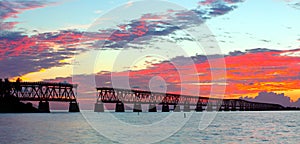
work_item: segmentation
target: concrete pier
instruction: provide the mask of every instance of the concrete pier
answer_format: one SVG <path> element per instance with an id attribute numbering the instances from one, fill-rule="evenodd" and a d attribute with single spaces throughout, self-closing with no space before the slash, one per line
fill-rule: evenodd
<path id="1" fill-rule="evenodd" d="M 118 102 L 117 104 L 116 102 L 115 112 L 125 112 L 125 110 L 124 103 L 122 102 Z"/>
<path id="2" fill-rule="evenodd" d="M 184 106 L 184 107 L 183 111 L 186 112 L 190 112 L 190 104 L 189 103 L 185 103 Z"/>
<path id="3" fill-rule="evenodd" d="M 211 102 L 208 102 L 206 107 L 206 111 L 213 111 L 213 106 Z"/>
<path id="4" fill-rule="evenodd" d="M 94 112 L 104 112 L 104 107 L 103 103 L 97 102 L 96 104 L 95 102 Z"/>
<path id="5" fill-rule="evenodd" d="M 48 101 L 43 101 L 45 102 L 41 101 L 40 101 L 38 106 L 38 110 L 41 112 L 48 112 L 49 113 L 50 112 L 49 103 Z"/>
<path id="6" fill-rule="evenodd" d="M 69 112 L 80 112 L 79 106 L 79 102 L 78 104 L 75 100 L 74 102 L 70 102 L 69 105 Z"/>
<path id="7" fill-rule="evenodd" d="M 181 111 L 180 106 L 181 105 L 174 105 L 174 107 L 173 111 L 176 112 L 180 112 Z"/>
<path id="8" fill-rule="evenodd" d="M 134 103 L 133 113 L 134 112 L 142 112 L 142 108 L 141 103 Z"/>
<path id="9" fill-rule="evenodd" d="M 202 106 L 202 102 L 198 102 L 195 109 L 196 112 L 202 112 L 203 110 Z"/>
<path id="10" fill-rule="evenodd" d="M 169 105 L 167 104 L 163 104 L 162 108 L 162 112 L 170 112 Z"/>
<path id="11" fill-rule="evenodd" d="M 229 110 L 229 105 L 225 105 L 224 107 L 224 111 L 229 111 L 230 109 Z"/>
<path id="12" fill-rule="evenodd" d="M 149 104 L 148 112 L 157 112 L 156 104 Z"/>
<path id="13" fill-rule="evenodd" d="M 244 111 L 245 110 L 244 106 L 240 106 L 239 109 L 239 111 Z"/>

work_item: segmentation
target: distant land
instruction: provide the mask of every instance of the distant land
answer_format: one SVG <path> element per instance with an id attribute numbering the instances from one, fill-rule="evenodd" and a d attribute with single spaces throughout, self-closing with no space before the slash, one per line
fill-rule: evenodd
<path id="1" fill-rule="evenodd" d="M 287 96 L 283 93 L 278 94 L 273 92 L 268 92 L 264 91 L 264 92 L 257 93 L 259 94 L 254 98 L 247 97 L 241 98 L 239 99 L 243 99 L 248 101 L 257 102 L 270 103 L 279 104 L 286 107 L 300 107 L 300 99 L 294 102 L 291 101 L 290 97 Z"/>
<path id="2" fill-rule="evenodd" d="M 13 96 L 5 95 L 7 96 L 1 97 L 0 98 L 0 113 L 27 113 L 42 112 L 37 109 L 38 108 L 33 107 L 31 103 L 26 103 L 26 104 L 22 102 L 21 103 L 19 99 Z"/>

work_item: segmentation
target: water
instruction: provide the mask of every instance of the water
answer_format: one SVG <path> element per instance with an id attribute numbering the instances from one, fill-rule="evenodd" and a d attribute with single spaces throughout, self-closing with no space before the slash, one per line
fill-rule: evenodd
<path id="1" fill-rule="evenodd" d="M 142 140 L 145 135 L 151 135 L 147 130 L 137 133 L 133 136 L 122 135 L 114 128 L 123 128 L 113 123 L 110 119 L 113 117 L 122 123 L 130 126 L 139 127 L 147 126 L 154 129 L 154 136 L 162 136 L 171 128 L 183 124 L 183 126 L 176 130 L 172 135 L 155 143 L 300 143 L 300 112 L 293 111 L 277 112 L 219 112 L 208 127 L 203 130 L 198 129 L 200 119 L 205 113 L 186 113 L 187 118 L 184 118 L 184 112 L 174 114 L 177 116 L 172 123 L 167 124 L 159 129 L 155 129 L 154 125 L 167 119 L 172 113 L 138 113 L 107 113 L 97 113 L 86 111 L 81 113 L 75 113 L 59 112 L 35 114 L 0 114 L 0 144 L 35 143 L 122 143 L 127 141 L 112 141 L 97 131 L 105 126 L 110 127 L 108 131 L 114 134 L 114 138 L 119 139 L 127 138 L 129 143 L 132 142 L 137 143 L 135 140 Z M 150 143 L 154 142 L 145 140 L 138 143 Z M 124 129 L 122 130 L 130 133 L 131 130 Z M 87 118 L 89 122 L 85 119 Z"/>

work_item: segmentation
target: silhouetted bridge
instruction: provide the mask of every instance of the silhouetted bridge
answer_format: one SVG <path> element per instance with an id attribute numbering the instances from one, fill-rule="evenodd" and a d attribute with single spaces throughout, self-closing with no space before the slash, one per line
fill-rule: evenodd
<path id="1" fill-rule="evenodd" d="M 46 112 L 50 112 L 49 103 L 49 101 L 65 102 L 69 102 L 69 112 L 80 112 L 78 104 L 76 100 L 76 91 L 77 85 L 66 83 L 61 83 L 39 82 L 22 82 L 18 81 L 14 82 L 10 82 L 7 80 L 3 83 L 1 79 L 0 86 L 0 96 L 13 96 L 17 97 L 20 101 L 39 101 L 39 103 L 38 110 Z"/>
<path id="2" fill-rule="evenodd" d="M 162 105 L 162 112 L 169 112 L 170 110 L 169 106 L 172 105 L 173 107 L 173 111 L 178 112 L 182 110 L 180 106 L 183 106 L 183 111 L 187 112 L 193 109 L 198 112 L 205 111 L 203 110 L 210 111 L 256 111 L 277 110 L 281 110 L 285 108 L 278 104 L 263 103 L 253 102 L 248 101 L 239 99 L 222 99 L 205 97 L 197 96 L 192 96 L 175 94 L 152 92 L 148 91 L 134 90 L 125 89 L 109 88 L 101 87 L 103 88 L 97 88 L 97 100 L 94 111 L 97 112 L 104 112 L 104 103 L 116 103 L 115 112 L 124 112 L 125 110 L 124 103 L 133 104 L 133 112 L 142 112 L 142 104 L 149 104 L 148 112 L 157 112 L 157 105 Z"/>

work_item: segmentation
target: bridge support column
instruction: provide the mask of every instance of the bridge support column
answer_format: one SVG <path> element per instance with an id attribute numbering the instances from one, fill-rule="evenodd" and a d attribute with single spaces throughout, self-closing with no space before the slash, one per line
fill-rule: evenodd
<path id="1" fill-rule="evenodd" d="M 236 101 L 231 101 L 231 111 L 236 111 Z"/>
<path id="2" fill-rule="evenodd" d="M 99 102 L 97 102 L 96 104 L 95 102 L 94 112 L 104 112 L 104 107 L 103 103 Z"/>
<path id="3" fill-rule="evenodd" d="M 202 106 L 202 102 L 200 101 L 198 101 L 195 109 L 196 112 L 202 112 L 203 110 Z"/>
<path id="4" fill-rule="evenodd" d="M 79 108 L 79 104 L 75 101 L 71 102 L 69 104 L 69 112 L 80 112 Z"/>
<path id="5" fill-rule="evenodd" d="M 170 110 L 169 109 L 169 105 L 167 104 L 163 104 L 162 108 L 162 112 L 169 112 Z"/>
<path id="6" fill-rule="evenodd" d="M 149 104 L 148 112 L 157 112 L 156 104 Z"/>
<path id="7" fill-rule="evenodd" d="M 229 110 L 229 105 L 225 105 L 224 107 L 224 111 L 229 111 L 230 109 Z"/>
<path id="8" fill-rule="evenodd" d="M 181 111 L 180 106 L 181 105 L 174 105 L 173 113 L 174 112 L 180 112 Z"/>
<path id="9" fill-rule="evenodd" d="M 134 112 L 142 112 L 142 110 L 141 103 L 134 103 L 133 113 Z"/>
<path id="10" fill-rule="evenodd" d="M 184 106 L 184 110 L 182 111 L 186 112 L 190 112 L 190 104 L 189 103 L 185 103 Z"/>
<path id="11" fill-rule="evenodd" d="M 41 112 L 45 112 L 49 113 L 50 112 L 49 103 L 48 101 L 43 102 L 41 101 L 39 102 L 38 111 Z"/>
<path id="12" fill-rule="evenodd" d="M 215 102 L 215 105 L 214 110 L 219 111 L 221 110 L 222 105 L 222 101 L 219 100 Z"/>
<path id="13" fill-rule="evenodd" d="M 222 104 L 220 109 L 224 111 L 229 111 L 229 102 L 227 100 L 223 100 Z"/>
<path id="14" fill-rule="evenodd" d="M 206 111 L 213 111 L 213 106 L 211 102 L 208 102 L 207 104 Z"/>
<path id="15" fill-rule="evenodd" d="M 250 111 L 254 111 L 255 109 L 254 104 L 252 102 L 250 105 Z"/>
<path id="16" fill-rule="evenodd" d="M 116 102 L 115 112 L 125 112 L 125 110 L 124 103 L 122 102 L 118 102 L 117 104 Z"/>
<path id="17" fill-rule="evenodd" d="M 245 111 L 250 111 L 250 104 L 249 103 L 245 103 Z"/>
<path id="18" fill-rule="evenodd" d="M 244 104 L 240 104 L 239 109 L 239 111 L 244 111 L 245 109 L 244 108 Z"/>

